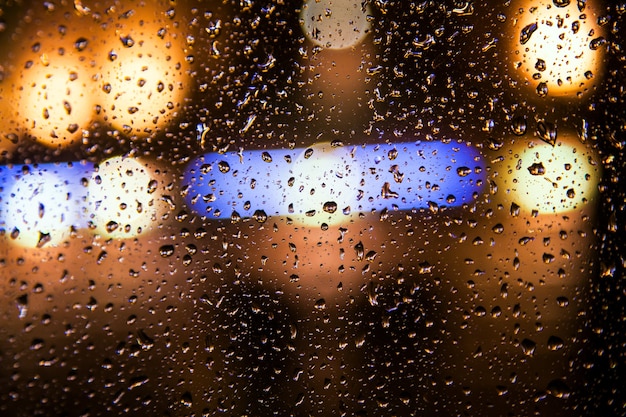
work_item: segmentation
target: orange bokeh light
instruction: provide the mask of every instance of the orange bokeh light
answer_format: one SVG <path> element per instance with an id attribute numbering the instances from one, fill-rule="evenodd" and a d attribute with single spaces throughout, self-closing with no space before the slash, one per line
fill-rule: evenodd
<path id="1" fill-rule="evenodd" d="M 100 79 L 99 92 L 105 118 L 113 127 L 133 136 L 146 137 L 170 123 L 178 114 L 188 93 L 190 80 L 187 70 L 184 36 L 177 32 L 175 22 L 164 15 L 166 9 L 156 2 L 138 6 L 129 4 L 127 9 L 119 7 L 111 16 L 109 24 L 101 35 L 102 40 L 99 45 Z"/>
<path id="2" fill-rule="evenodd" d="M 597 11 L 599 6 L 593 7 L 596 2 L 588 1 L 581 12 L 577 2 L 563 2 L 564 6 L 558 7 L 550 0 L 531 0 L 517 3 L 513 9 L 517 11 L 512 20 L 513 24 L 510 29 L 509 49 L 511 54 L 515 74 L 523 79 L 539 96 L 562 97 L 569 97 L 586 94 L 594 88 L 601 78 L 603 65 L 603 30 L 597 23 Z"/>

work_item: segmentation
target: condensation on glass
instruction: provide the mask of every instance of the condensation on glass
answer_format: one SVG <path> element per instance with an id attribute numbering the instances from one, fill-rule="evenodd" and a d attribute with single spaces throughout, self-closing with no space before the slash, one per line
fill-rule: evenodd
<path id="1" fill-rule="evenodd" d="M 626 411 L 621 376 L 624 372 L 624 195 L 622 182 L 626 123 L 624 45 L 626 3 L 595 0 L 421 1 L 288 0 L 158 1 L 95 0 L 9 1 L 0 3 L 0 412 L 4 415 L 248 415 L 387 415 L 391 416 L 470 415 L 623 415 Z"/>

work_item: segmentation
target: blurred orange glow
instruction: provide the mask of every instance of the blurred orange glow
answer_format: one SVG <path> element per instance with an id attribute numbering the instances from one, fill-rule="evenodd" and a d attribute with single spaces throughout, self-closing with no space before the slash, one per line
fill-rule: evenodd
<path id="1" fill-rule="evenodd" d="M 102 39 L 98 49 L 101 65 L 100 97 L 106 119 L 115 128 L 121 130 L 127 134 L 141 137 L 151 135 L 157 128 L 163 128 L 175 118 L 183 103 L 189 89 L 190 78 L 187 72 L 184 52 L 185 38 L 176 31 L 174 22 L 164 15 L 164 9 L 157 2 L 143 4 L 139 6 L 132 3 L 127 4 L 128 9 L 118 7 L 111 14 L 113 21 L 101 35 Z"/>
<path id="2" fill-rule="evenodd" d="M 573 1 L 564 6 L 556 7 L 551 0 L 528 0 L 516 3 L 511 8 L 518 11 L 511 22 L 509 47 L 515 72 L 540 96 L 560 97 L 580 95 L 591 91 L 602 77 L 603 47 L 602 29 L 597 23 L 597 2 L 587 1 L 583 11 L 579 10 L 578 2 Z"/>
<path id="3" fill-rule="evenodd" d="M 10 100 L 6 98 L 9 95 L 8 90 L 0 86 L 0 120 L 2 120 L 2 124 L 0 124 L 0 157 L 4 157 L 12 151 L 16 147 L 19 133 L 21 129 L 15 121 L 15 111 Z"/>
<path id="4" fill-rule="evenodd" d="M 37 141 L 51 147 L 65 147 L 80 142 L 83 129 L 88 129 L 94 114 L 94 101 L 95 83 L 90 79 L 87 65 L 79 60 L 77 56 L 71 53 L 59 54 L 54 48 L 47 53 L 38 54 L 26 53 L 17 61 L 22 65 L 27 63 L 10 81 L 17 120 Z"/>

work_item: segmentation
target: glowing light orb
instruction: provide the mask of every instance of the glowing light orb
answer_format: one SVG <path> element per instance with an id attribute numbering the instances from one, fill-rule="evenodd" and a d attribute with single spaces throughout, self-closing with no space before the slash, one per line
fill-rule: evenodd
<path id="1" fill-rule="evenodd" d="M 190 163 L 184 175 L 183 184 L 190 208 L 209 219 L 255 217 L 262 221 L 268 216 L 276 215 L 293 217 L 303 224 L 312 224 L 345 222 L 351 214 L 381 210 L 407 210 L 423 208 L 452 207 L 472 202 L 481 192 L 485 178 L 481 157 L 475 149 L 465 144 L 434 142 L 416 142 L 334 148 L 329 144 L 319 144 L 307 149 L 232 152 L 224 154 L 214 153 L 205 154 Z"/>
<path id="2" fill-rule="evenodd" d="M 596 155 L 582 144 L 576 142 L 574 136 L 557 141 L 554 147 L 542 141 L 524 142 L 513 145 L 511 157 L 508 161 L 508 172 L 504 177 L 508 201 L 527 211 L 536 210 L 539 214 L 552 213 L 561 213 L 582 208 L 596 193 L 600 175 L 600 167 L 596 163 Z"/>
<path id="3" fill-rule="evenodd" d="M 514 69 L 540 97 L 548 95 L 551 97 L 572 96 L 589 92 L 602 76 L 603 44 L 602 29 L 597 23 L 597 18 L 592 1 L 588 1 L 582 12 L 579 7 L 580 2 L 556 2 L 545 0 L 532 0 L 520 3 L 511 28 L 510 47 Z"/>
<path id="4" fill-rule="evenodd" d="M 86 69 L 79 61 L 77 57 L 53 54 L 34 61 L 30 67 L 21 69 L 14 79 L 13 92 L 15 99 L 16 117 L 18 121 L 33 136 L 35 140 L 51 147 L 65 147 L 80 142 L 83 130 L 88 129 L 92 120 L 94 111 L 94 93 L 95 89 Z"/>
<path id="5" fill-rule="evenodd" d="M 18 167 L 14 168 L 0 167 L 0 224 L 11 239 L 21 246 L 30 247 L 56 246 L 70 238 L 72 232 L 85 226 L 82 215 L 85 208 L 86 188 L 80 180 L 89 176 L 90 166 L 79 165 L 44 164 L 36 167 Z"/>
<path id="6" fill-rule="evenodd" d="M 115 31 L 108 31 L 100 50 L 103 62 L 101 69 L 100 99 L 102 103 L 106 120 L 114 127 L 130 135 L 142 137 L 149 136 L 156 130 L 165 126 L 175 118 L 180 110 L 188 91 L 190 79 L 185 61 L 183 37 L 175 33 L 171 22 L 167 21 L 162 8 L 156 2 L 129 9 L 134 13 L 129 13 L 114 22 Z"/>
<path id="7" fill-rule="evenodd" d="M 155 174 L 146 166 L 137 160 L 130 158 L 114 157 L 101 163 L 96 171 L 92 174 L 88 188 L 88 198 L 91 221 L 98 233 L 104 236 L 115 238 L 130 238 L 155 228 L 158 223 L 158 215 L 162 213 L 163 204 L 160 200 L 161 196 L 158 190 L 159 184 Z"/>
<path id="8" fill-rule="evenodd" d="M 354 46 L 361 42 L 370 30 L 370 24 L 367 17 L 370 8 L 361 1 L 347 0 L 305 0 L 300 15 L 302 29 L 308 39 L 314 43 L 321 46 L 334 49 L 340 49 Z"/>

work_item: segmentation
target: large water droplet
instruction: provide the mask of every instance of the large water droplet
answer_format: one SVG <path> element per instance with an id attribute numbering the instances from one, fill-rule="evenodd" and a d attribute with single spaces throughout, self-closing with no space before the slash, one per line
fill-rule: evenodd
<path id="1" fill-rule="evenodd" d="M 545 173 L 545 168 L 541 162 L 537 163 L 534 163 L 530 166 L 528 168 L 529 174 L 537 176 L 546 174 Z"/>
<path id="2" fill-rule="evenodd" d="M 29 295 L 25 294 L 16 298 L 16 303 L 18 310 L 18 317 L 21 319 L 25 318 L 28 312 L 28 296 Z"/>
<path id="3" fill-rule="evenodd" d="M 537 125 L 537 134 L 540 139 L 554 147 L 557 137 L 557 126 L 553 123 L 541 121 Z"/>
<path id="4" fill-rule="evenodd" d="M 524 45 L 528 42 L 533 33 L 537 30 L 538 27 L 536 23 L 533 23 L 526 26 L 521 30 L 520 35 L 520 44 Z"/>
<path id="5" fill-rule="evenodd" d="M 517 116 L 512 120 L 511 125 L 511 129 L 513 133 L 517 136 L 521 136 L 525 134 L 527 129 L 527 121 L 525 116 Z"/>
<path id="6" fill-rule="evenodd" d="M 220 172 L 225 173 L 226 173 L 230 171 L 230 165 L 225 161 L 220 161 L 218 164 L 218 168 Z"/>
<path id="7" fill-rule="evenodd" d="M 546 82 L 542 82 L 537 85 L 536 92 L 540 97 L 544 97 L 548 95 L 548 87 Z"/>
<path id="8" fill-rule="evenodd" d="M 333 201 L 328 202 L 324 203 L 323 208 L 324 211 L 328 213 L 334 213 L 337 209 L 337 204 Z"/>
<path id="9" fill-rule="evenodd" d="M 159 252 L 161 256 L 161 257 L 166 258 L 172 256 L 174 253 L 175 249 L 173 245 L 164 245 L 159 248 Z"/>
<path id="10" fill-rule="evenodd" d="M 533 356 L 536 348 L 536 343 L 533 341 L 529 339 L 523 339 L 521 343 L 521 345 L 523 352 L 526 356 Z"/>
<path id="11" fill-rule="evenodd" d="M 564 399 L 569 398 L 570 394 L 570 389 L 564 381 L 560 379 L 555 379 L 548 384 L 547 388 L 547 392 L 551 395 L 557 398 Z"/>

